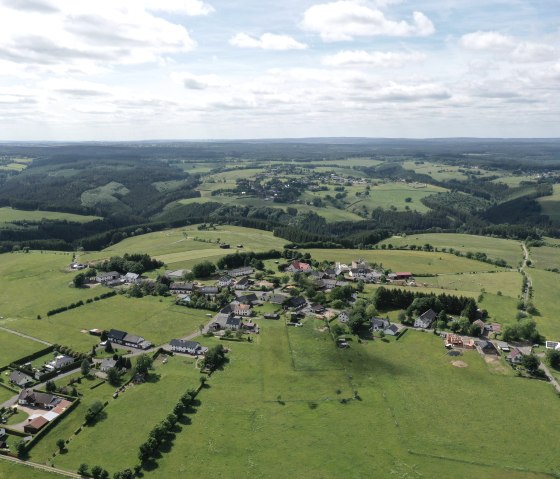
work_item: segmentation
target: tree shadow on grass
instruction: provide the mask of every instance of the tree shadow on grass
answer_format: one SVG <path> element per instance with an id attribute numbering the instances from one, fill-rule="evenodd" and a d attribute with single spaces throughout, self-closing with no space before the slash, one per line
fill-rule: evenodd
<path id="1" fill-rule="evenodd" d="M 150 373 L 146 378 L 146 383 L 156 383 L 160 381 L 162 375 L 154 373 Z"/>
<path id="2" fill-rule="evenodd" d="M 178 423 L 179 423 L 182 425 L 187 426 L 193 423 L 189 416 L 183 416 L 178 419 Z"/>
<path id="3" fill-rule="evenodd" d="M 145 471 L 150 472 L 156 470 L 159 466 L 158 461 L 152 458 L 143 463 L 142 466 Z"/>

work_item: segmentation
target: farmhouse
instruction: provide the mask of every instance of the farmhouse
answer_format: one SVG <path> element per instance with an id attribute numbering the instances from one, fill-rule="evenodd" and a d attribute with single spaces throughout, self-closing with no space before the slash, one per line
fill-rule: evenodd
<path id="1" fill-rule="evenodd" d="M 389 327 L 391 322 L 387 319 L 375 317 L 374 317 L 370 320 L 371 324 L 371 328 L 370 329 L 372 332 L 383 331 Z"/>
<path id="2" fill-rule="evenodd" d="M 110 271 L 112 272 L 105 272 L 101 273 L 96 276 L 96 282 L 101 283 L 107 283 L 113 281 L 120 280 L 121 274 L 115 271 Z"/>
<path id="3" fill-rule="evenodd" d="M 234 286 L 236 290 L 243 290 L 247 289 L 250 285 L 250 281 L 249 281 L 248 277 L 244 276 L 237 281 Z"/>
<path id="4" fill-rule="evenodd" d="M 433 323 L 437 316 L 437 314 L 431 309 L 429 309 L 429 310 L 425 312 L 417 318 L 416 319 L 414 323 L 414 327 L 426 329 L 430 328 L 431 324 Z"/>
<path id="5" fill-rule="evenodd" d="M 45 368 L 50 371 L 54 371 L 62 368 L 76 362 L 75 358 L 69 356 L 63 355 L 57 355 L 56 358 L 45 365 Z"/>
<path id="6" fill-rule="evenodd" d="M 246 276 L 253 274 L 253 269 L 254 268 L 246 266 L 248 267 L 243 267 L 229 270 L 228 272 L 229 276 L 233 277 Z"/>
<path id="7" fill-rule="evenodd" d="M 231 317 L 226 320 L 225 325 L 225 329 L 234 330 L 239 330 L 241 327 L 241 319 L 235 317 Z"/>
<path id="8" fill-rule="evenodd" d="M 138 282 L 140 277 L 140 275 L 135 273 L 129 273 L 131 272 L 127 273 L 126 273 L 122 279 L 123 282 L 125 283 L 134 284 Z"/>
<path id="9" fill-rule="evenodd" d="M 43 409 L 52 409 L 60 403 L 62 399 L 51 394 L 39 392 L 37 392 L 31 389 L 24 389 L 20 394 L 18 398 L 18 404 L 25 406 L 36 407 Z"/>
<path id="10" fill-rule="evenodd" d="M 15 370 L 10 373 L 9 379 L 10 383 L 14 384 L 22 388 L 26 388 L 29 384 L 33 383 L 33 379 L 30 375 L 25 374 L 18 370 Z"/>
<path id="11" fill-rule="evenodd" d="M 234 281 L 230 276 L 225 275 L 225 276 L 220 277 L 217 282 L 217 285 L 222 288 L 224 288 L 228 287 L 232 285 Z"/>
<path id="12" fill-rule="evenodd" d="M 35 434 L 39 432 L 49 421 L 44 417 L 43 416 L 39 416 L 32 420 L 28 423 L 24 425 L 24 431 L 30 434 Z"/>
<path id="13" fill-rule="evenodd" d="M 111 329 L 108 334 L 108 340 L 112 343 L 140 349 L 147 349 L 153 344 L 150 342 L 145 340 L 143 337 L 130 334 L 126 332 L 118 330 Z"/>
<path id="14" fill-rule="evenodd" d="M 247 316 L 251 316 L 252 312 L 251 309 L 251 305 L 243 303 L 232 303 L 231 308 L 232 306 L 232 311 L 234 315 L 247 317 Z"/>
<path id="15" fill-rule="evenodd" d="M 100 370 L 105 373 L 109 371 L 109 369 L 115 368 L 117 363 L 117 361 L 111 358 L 106 358 L 108 359 L 103 359 L 100 366 Z"/>
<path id="16" fill-rule="evenodd" d="M 174 282 L 170 284 L 169 290 L 171 294 L 186 294 L 192 292 L 194 288 L 194 284 L 193 283 L 181 282 Z"/>
<path id="17" fill-rule="evenodd" d="M 297 310 L 301 309 L 307 305 L 307 301 L 303 297 L 299 296 L 297 297 L 292 297 L 287 300 L 284 304 L 284 309 L 290 308 L 296 310 Z"/>
<path id="18" fill-rule="evenodd" d="M 198 342 L 181 340 L 179 339 L 174 339 L 170 341 L 171 350 L 175 352 L 186 353 L 186 354 L 195 355 L 204 354 L 208 348 L 201 346 Z"/>
<path id="19" fill-rule="evenodd" d="M 298 261 L 293 261 L 286 269 L 286 271 L 293 273 L 298 272 L 310 272 L 312 268 L 311 267 L 308 263 L 306 263 Z"/>
<path id="20" fill-rule="evenodd" d="M 516 365 L 521 364 L 521 363 L 523 359 L 523 355 L 522 351 L 517 348 L 513 348 L 509 355 L 507 356 L 507 360 L 512 364 Z"/>

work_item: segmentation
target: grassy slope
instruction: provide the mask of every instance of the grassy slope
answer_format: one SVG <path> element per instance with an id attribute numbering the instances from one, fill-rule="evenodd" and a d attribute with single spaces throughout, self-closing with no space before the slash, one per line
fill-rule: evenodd
<path id="1" fill-rule="evenodd" d="M 537 199 L 537 200 L 541 205 L 542 209 L 542 213 L 547 215 L 556 223 L 560 223 L 560 185 L 556 184 L 552 186 L 554 187 L 553 195 Z"/>
<path id="2" fill-rule="evenodd" d="M 394 271 L 410 271 L 416 274 L 430 274 L 486 271 L 499 270 L 495 266 L 445 253 L 433 253 L 418 251 L 357 250 L 341 249 L 337 250 L 321 249 L 310 249 L 309 251 L 314 259 L 319 260 L 339 261 L 349 263 L 359 258 L 363 258 L 371 263 L 383 264 L 383 267 L 392 269 Z"/>
<path id="3" fill-rule="evenodd" d="M 560 340 L 560 305 L 558 301 L 558 284 L 559 278 L 558 274 L 550 272 L 534 269 L 530 269 L 529 274 L 533 282 L 534 295 L 533 300 L 541 315 L 534 318 L 536 320 L 539 332 L 550 340 Z"/>
<path id="4" fill-rule="evenodd" d="M 421 281 L 434 286 L 438 286 L 445 289 L 453 290 L 479 292 L 483 289 L 487 292 L 495 294 L 501 291 L 503 295 L 516 298 L 521 294 L 522 278 L 518 272 L 508 271 L 509 272 L 485 273 L 480 273 L 474 274 L 468 273 L 456 275 L 443 275 L 433 278 L 422 278 Z"/>
<path id="5" fill-rule="evenodd" d="M 527 472 L 517 474 L 506 467 L 546 471 L 558 465 L 555 451 L 540 446 L 556 438 L 556 426 L 549 421 L 535 426 L 537 416 L 545 407 L 550 414 L 557 414 L 559 406 L 549 385 L 515 378 L 502 362 L 491 368 L 473 351 L 460 358 L 469 366 L 457 369 L 446 356 L 440 340 L 432 335 L 410 332 L 400 341 L 354 343 L 349 351 L 339 351 L 313 323 L 287 332 L 282 322 L 263 323 L 263 332 L 254 344 L 234 344 L 225 371 L 217 373 L 201 396 L 202 403 L 190 426 L 176 438 L 172 451 L 161 460 L 158 468 L 145 475 L 147 479 L 159 479 L 183 472 L 196 476 L 207 476 L 210 463 L 213 477 L 237 477 L 278 478 L 300 476 L 303 470 L 307 478 L 362 477 L 479 477 L 483 478 L 540 477 Z M 337 399 L 349 396 L 350 381 L 363 399 L 342 406 Z M 505 410 L 520 410 L 527 412 L 504 426 L 499 419 Z M 311 351 L 307 357 L 300 356 L 300 350 Z"/>
<path id="6" fill-rule="evenodd" d="M 390 244 L 396 247 L 415 244 L 413 245 L 422 246 L 428 243 L 437 248 L 453 248 L 464 253 L 469 252 L 485 252 L 490 259 L 503 259 L 509 264 L 515 268 L 522 259 L 522 250 L 519 242 L 503 239 L 464 234 L 442 233 L 436 233 L 434 234 L 420 234 L 401 237 L 397 236 L 385 240 L 381 243 Z"/>
<path id="7" fill-rule="evenodd" d="M 540 269 L 553 268 L 560 268 L 560 248 L 547 246 L 541 246 L 543 247 L 531 248 L 530 253 L 530 257 L 535 267 Z"/>
<path id="8" fill-rule="evenodd" d="M 47 346 L 43 344 L 0 330 L 0 367 L 10 364 L 13 361 L 17 359 L 28 355 L 45 348 Z"/>
<path id="9" fill-rule="evenodd" d="M 18 210 L 8 207 L 0 207 L 0 223 L 6 223 L 16 221 L 41 221 L 42 219 L 53 220 L 64 220 L 82 223 L 84 223 L 100 219 L 100 217 L 48 211 L 41 211 L 37 210 L 33 211 L 22 210 Z"/>

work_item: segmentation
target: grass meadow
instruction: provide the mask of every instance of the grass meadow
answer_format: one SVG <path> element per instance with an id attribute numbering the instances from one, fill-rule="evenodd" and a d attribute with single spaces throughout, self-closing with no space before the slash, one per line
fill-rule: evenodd
<path id="1" fill-rule="evenodd" d="M 46 345 L 26 338 L 21 337 L 11 333 L 0 330 L 0 367 L 7 365 L 20 358 L 28 355 L 47 347 Z"/>
<path id="2" fill-rule="evenodd" d="M 75 222 L 84 223 L 100 219 L 101 217 L 74 214 L 59 212 L 45 211 L 35 210 L 31 211 L 14 209 L 10 207 L 0 207 L 0 224 L 5 223 L 9 223 L 15 221 L 23 221 L 36 222 L 44 219 L 49 220 L 63 220 Z"/>
<path id="3" fill-rule="evenodd" d="M 540 246 L 542 247 L 531 248 L 530 253 L 530 258 L 532 261 L 535 268 L 543 269 L 550 268 L 560 268 L 560 247 Z"/>
<path id="4" fill-rule="evenodd" d="M 548 196 L 536 199 L 540 204 L 542 208 L 542 213 L 549 216 L 554 223 L 559 224 L 560 222 L 560 185 L 556 183 L 553 187 L 553 195 Z"/>
<path id="5" fill-rule="evenodd" d="M 560 277 L 557 273 L 549 272 L 535 269 L 531 269 L 528 273 L 531 278 L 533 285 L 533 301 L 540 314 L 534 317 L 539 331 L 542 334 L 549 340 L 560 340 L 560 304 L 558 301 L 558 291 L 557 287 Z"/>
<path id="6" fill-rule="evenodd" d="M 464 234 L 444 233 L 433 233 L 431 234 L 420 234 L 405 236 L 394 236 L 383 241 L 379 244 L 391 244 L 396 247 L 412 245 L 421 246 L 428 244 L 438 248 L 452 248 L 463 253 L 472 252 L 485 252 L 490 259 L 504 259 L 510 266 L 515 267 L 523 260 L 523 254 L 521 245 L 518 241 Z"/>

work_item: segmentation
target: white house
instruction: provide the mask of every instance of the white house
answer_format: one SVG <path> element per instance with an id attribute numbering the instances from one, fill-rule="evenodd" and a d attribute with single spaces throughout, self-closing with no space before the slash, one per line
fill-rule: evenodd
<path id="1" fill-rule="evenodd" d="M 106 283 L 112 281 L 119 280 L 121 277 L 120 273 L 119 273 L 115 271 L 110 271 L 112 272 L 107 272 L 99 273 L 96 277 L 96 282 L 101 283 Z"/>
<path id="2" fill-rule="evenodd" d="M 414 327 L 419 328 L 428 329 L 434 321 L 436 319 L 437 315 L 432 309 L 429 309 L 429 310 L 425 312 L 417 318 L 416 318 L 414 323 Z"/>
<path id="3" fill-rule="evenodd" d="M 220 277 L 217 282 L 217 285 L 222 288 L 228 287 L 232 285 L 234 281 L 230 276 L 225 275 L 225 276 Z"/>
<path id="4" fill-rule="evenodd" d="M 75 358 L 69 356 L 63 355 L 62 355 L 55 356 L 57 357 L 45 365 L 45 368 L 51 371 L 57 370 L 62 368 L 75 362 L 76 362 Z"/>
<path id="5" fill-rule="evenodd" d="M 135 273 L 130 273 L 129 271 L 122 279 L 122 281 L 125 283 L 134 284 L 138 282 L 140 277 L 140 275 Z"/>
<path id="6" fill-rule="evenodd" d="M 174 339 L 170 341 L 171 350 L 175 352 L 186 353 L 186 354 L 195 355 L 204 354 L 208 348 L 202 347 L 198 342 L 181 340 L 179 339 Z"/>

